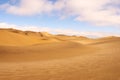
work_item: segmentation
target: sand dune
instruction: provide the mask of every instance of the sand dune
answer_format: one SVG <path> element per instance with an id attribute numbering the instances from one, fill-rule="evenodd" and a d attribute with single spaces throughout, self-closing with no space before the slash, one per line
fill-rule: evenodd
<path id="1" fill-rule="evenodd" d="M 0 45 L 7 46 L 21 46 L 32 45 L 37 44 L 48 43 L 52 43 L 64 41 L 79 40 L 77 39 L 82 40 L 88 40 L 88 38 L 84 37 L 80 36 L 82 37 L 71 36 L 61 35 L 53 35 L 46 32 L 39 32 L 27 31 L 23 31 L 12 29 L 0 29 Z"/>
<path id="2" fill-rule="evenodd" d="M 34 61 L 49 60 L 57 59 L 66 58 L 77 56 L 83 55 L 95 52 L 94 48 L 90 46 L 84 46 L 84 45 L 71 42 L 62 42 L 60 43 L 43 44 L 41 45 L 25 46 L 24 47 L 22 46 L 23 47 L 19 46 L 20 47 L 12 46 L 0 46 L 0 62 L 13 61 L 13 62 L 18 61 Z"/>
<path id="3" fill-rule="evenodd" d="M 42 32 L 44 33 L 40 32 L 36 32 L 28 31 L 23 31 L 12 29 L 0 29 L 0 45 L 16 46 L 31 45 L 41 43 L 46 43 L 57 42 L 58 40 L 51 37 L 52 38 L 49 38 L 50 36 L 51 35 L 46 33 Z"/>
<path id="4" fill-rule="evenodd" d="M 27 31 L 22 31 L 11 29 L 1 29 L 0 32 L 0 80 L 120 80 L 120 38 L 118 37 L 109 37 L 97 39 L 90 39 L 83 37 L 72 36 L 58 35 L 53 35 L 46 33 L 35 32 Z"/>

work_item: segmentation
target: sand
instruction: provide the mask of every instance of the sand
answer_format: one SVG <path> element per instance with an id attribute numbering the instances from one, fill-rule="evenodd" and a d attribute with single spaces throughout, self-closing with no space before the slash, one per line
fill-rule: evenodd
<path id="1" fill-rule="evenodd" d="M 0 29 L 0 45 L 7 46 L 23 46 L 37 44 L 47 43 L 58 42 L 58 40 L 52 37 L 52 34 L 51 36 L 48 34 L 44 32 L 43 33 L 41 32 L 37 32 L 27 31 L 23 31 L 12 29 Z"/>
<path id="2" fill-rule="evenodd" d="M 58 35 L 60 36 L 51 35 L 49 34 L 45 35 L 46 33 L 42 33 L 48 41 L 44 40 L 43 36 L 38 37 L 38 34 L 34 33 L 29 33 L 29 37 L 24 34 L 24 32 L 14 33 L 9 30 L 4 29 L 4 30 L 0 31 L 0 35 L 2 36 L 2 38 L 0 37 L 0 80 L 120 80 L 120 38 L 118 37 L 110 37 L 92 40 L 93 39 L 84 38 L 73 36 L 72 37 L 68 36 Z M 38 42 L 31 41 L 32 38 L 38 41 Z M 17 40 L 21 39 L 23 43 L 18 43 L 19 41 Z M 12 39 L 14 35 L 15 39 Z M 12 37 L 8 37 L 8 35 L 10 36 Z M 23 37 L 24 35 L 24 38 L 20 38 Z M 26 41 L 28 39 L 28 44 L 27 41 Z M 37 36 L 34 38 L 33 37 Z M 37 39 L 40 38 L 39 40 Z"/>

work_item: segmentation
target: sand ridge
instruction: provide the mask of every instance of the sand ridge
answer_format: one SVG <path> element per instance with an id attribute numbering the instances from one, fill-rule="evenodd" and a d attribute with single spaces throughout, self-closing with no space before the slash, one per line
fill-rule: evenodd
<path id="1" fill-rule="evenodd" d="M 73 36 L 57 35 L 53 35 L 46 33 L 39 32 L 23 31 L 11 29 L 1 29 L 0 32 L 0 80 L 120 80 L 120 38 L 118 37 L 109 37 L 97 39 L 91 39 L 84 37 Z"/>
<path id="2" fill-rule="evenodd" d="M 1 45 L 5 46 L 3 45 L 10 46 L 20 46 L 31 45 L 41 43 L 45 43 L 58 42 L 58 40 L 53 38 L 52 39 L 52 34 L 50 38 L 50 36 L 51 35 L 44 32 L 43 33 L 41 32 L 37 32 L 27 31 L 23 31 L 12 29 L 0 29 L 0 45 Z"/>

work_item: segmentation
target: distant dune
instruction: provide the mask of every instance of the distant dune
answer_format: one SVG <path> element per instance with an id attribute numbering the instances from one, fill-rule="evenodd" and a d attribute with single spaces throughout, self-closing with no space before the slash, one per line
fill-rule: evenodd
<path id="1" fill-rule="evenodd" d="M 88 41 L 88 38 L 84 37 L 80 36 L 82 37 L 71 36 L 61 35 L 53 35 L 46 32 L 39 32 L 27 31 L 23 31 L 12 29 L 0 29 L 0 45 L 16 46 L 20 46 L 31 45 L 45 43 L 59 42 L 64 41 L 76 40 L 80 39 L 78 40 L 83 40 L 87 39 Z"/>
<path id="2" fill-rule="evenodd" d="M 120 38 L 112 36 L 103 38 L 95 39 L 90 39 L 83 36 L 75 36 L 57 35 L 53 35 L 46 32 L 41 32 L 23 31 L 12 29 L 0 29 L 0 80 L 120 80 Z"/>
<path id="3" fill-rule="evenodd" d="M 0 29 L 0 45 L 6 45 L 10 46 L 11 45 L 15 46 L 18 45 L 16 46 L 21 45 L 30 45 L 42 43 L 46 43 L 57 42 L 58 40 L 51 37 L 53 36 L 49 34 L 42 32 L 44 33 L 40 32 L 36 32 L 28 31 L 23 31 L 12 29 Z"/>

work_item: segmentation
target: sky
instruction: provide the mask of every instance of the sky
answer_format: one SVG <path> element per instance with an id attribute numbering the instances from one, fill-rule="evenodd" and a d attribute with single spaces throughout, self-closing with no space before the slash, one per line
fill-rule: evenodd
<path id="1" fill-rule="evenodd" d="M 58 34 L 75 35 L 91 37 L 97 37 L 116 36 L 120 36 L 120 0 L 0 0 L 0 28 L 13 28 L 22 30 L 26 30 L 48 32 L 54 34 Z"/>

